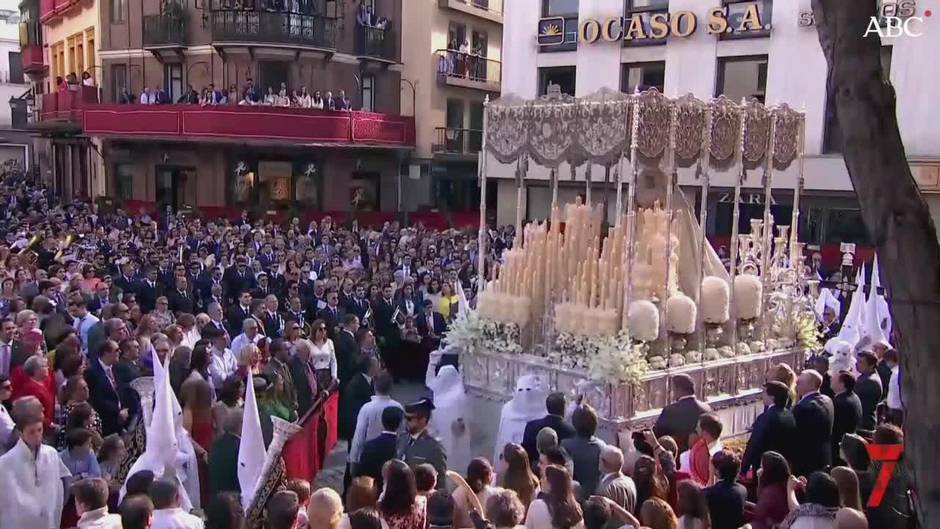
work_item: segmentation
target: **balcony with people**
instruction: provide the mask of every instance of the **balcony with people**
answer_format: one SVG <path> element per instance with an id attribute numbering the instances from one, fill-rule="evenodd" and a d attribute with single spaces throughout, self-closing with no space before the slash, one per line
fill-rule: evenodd
<path id="1" fill-rule="evenodd" d="M 503 23 L 503 0 L 438 0 L 439 7 L 450 9 L 492 21 L 501 24 Z"/>
<path id="2" fill-rule="evenodd" d="M 361 3 L 357 8 L 356 21 L 356 54 L 362 59 L 370 59 L 389 64 L 397 62 L 396 36 L 392 27 L 392 22 L 389 18 L 377 15 L 370 6 Z"/>
<path id="3" fill-rule="evenodd" d="M 336 18 L 327 15 L 317 2 L 299 2 L 295 0 L 213 0 L 210 15 L 212 34 L 212 43 L 217 49 L 225 46 L 252 47 L 270 45 L 322 51 L 330 56 L 336 50 Z"/>
<path id="4" fill-rule="evenodd" d="M 443 84 L 483 90 L 489 92 L 499 92 L 501 81 L 501 61 L 487 58 L 483 46 L 477 45 L 471 50 L 466 42 L 462 44 L 452 41 L 447 49 L 440 49 L 435 52 L 438 59 L 438 80 Z"/>
<path id="5" fill-rule="evenodd" d="M 299 145 L 352 146 L 371 148 L 413 148 L 415 144 L 414 117 L 358 110 L 342 90 L 312 93 L 304 87 L 291 90 L 283 83 L 278 90 L 270 86 L 264 93 L 250 81 L 240 88 L 233 85 L 227 91 L 216 89 L 212 83 L 198 92 L 190 86 L 175 102 L 162 87 L 144 88 L 139 95 L 124 89 L 114 98 L 115 104 L 99 104 L 97 88 L 82 85 L 43 95 L 40 116 L 42 127 L 68 126 L 87 136 L 123 138 L 148 138 L 169 140 L 214 142 L 237 141 L 248 143 L 276 142 Z"/>

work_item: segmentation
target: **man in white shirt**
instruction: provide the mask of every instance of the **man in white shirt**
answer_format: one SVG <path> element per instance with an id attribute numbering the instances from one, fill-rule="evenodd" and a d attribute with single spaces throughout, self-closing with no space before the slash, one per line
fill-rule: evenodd
<path id="1" fill-rule="evenodd" d="M 347 460 L 351 466 L 359 463 L 363 447 L 366 442 L 380 435 L 383 430 L 381 417 L 384 410 L 388 407 L 393 406 L 403 409 L 402 405 L 390 397 L 390 393 L 393 381 L 390 375 L 384 371 L 373 378 L 373 386 L 375 394 L 368 403 L 364 404 L 357 415 L 356 425 L 348 453 Z"/>
<path id="2" fill-rule="evenodd" d="M 108 509 L 109 488 L 107 482 L 100 478 L 87 478 L 76 483 L 70 488 L 75 501 L 76 512 L 80 517 L 77 523 L 77 529 L 122 529 L 122 523 L 121 516 L 117 514 L 109 514 Z"/>
<path id="3" fill-rule="evenodd" d="M 241 349 L 248 345 L 253 344 L 257 345 L 261 337 L 258 331 L 258 324 L 256 320 L 252 318 L 248 318 L 243 321 L 242 326 L 243 333 L 237 336 L 232 342 L 232 354 L 238 359 Z"/>
<path id="4" fill-rule="evenodd" d="M 85 301 L 80 297 L 76 296 L 71 298 L 68 302 L 68 312 L 73 318 L 73 326 L 80 338 L 82 346 L 82 350 L 88 354 L 88 337 L 90 329 L 100 321 L 97 317 L 89 313 Z"/>
<path id="5" fill-rule="evenodd" d="M 150 529 L 204 529 L 204 524 L 201 518 L 185 512 L 180 506 L 178 485 L 175 481 L 163 478 L 154 481 L 150 488 L 150 495 L 154 506 L 153 521 Z"/>
<path id="6" fill-rule="evenodd" d="M 4 376 L 8 377 L 10 373 L 10 363 L 12 355 L 12 347 L 16 329 L 16 325 L 12 318 L 6 317 L 0 323 L 0 376 Z"/>
<path id="7" fill-rule="evenodd" d="M 884 362 L 891 368 L 889 381 L 887 389 L 886 403 L 888 407 L 889 420 L 894 424 L 900 426 L 903 421 L 903 411 L 904 407 L 900 387 L 900 373 L 898 352 L 892 348 L 885 352 L 883 358 Z"/>
<path id="8" fill-rule="evenodd" d="M 211 353 L 209 371 L 213 386 L 218 389 L 222 389 L 225 379 L 234 374 L 237 369 L 237 360 L 235 355 L 226 347 L 227 343 L 227 336 L 214 327 L 207 326 L 203 331 L 203 336 L 211 341 Z"/>

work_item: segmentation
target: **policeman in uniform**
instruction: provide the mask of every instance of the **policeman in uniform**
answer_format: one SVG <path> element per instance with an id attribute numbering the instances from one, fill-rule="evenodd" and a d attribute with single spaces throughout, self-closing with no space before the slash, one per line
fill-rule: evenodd
<path id="1" fill-rule="evenodd" d="M 444 488 L 447 482 L 445 475 L 447 468 L 447 456 L 441 443 L 428 433 L 428 426 L 434 405 L 430 399 L 424 398 L 405 406 L 406 432 L 400 435 L 397 448 L 398 458 L 412 467 L 422 464 L 427 463 L 434 467 L 438 475 L 437 485 L 438 489 Z"/>

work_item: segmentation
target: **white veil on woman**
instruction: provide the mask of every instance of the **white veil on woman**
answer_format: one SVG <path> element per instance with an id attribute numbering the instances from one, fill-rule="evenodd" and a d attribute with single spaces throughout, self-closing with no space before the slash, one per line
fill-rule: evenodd
<path id="1" fill-rule="evenodd" d="M 430 428 L 433 435 L 440 439 L 445 451 L 449 469 L 464 473 L 471 459 L 470 448 L 470 433 L 468 425 L 469 409 L 469 403 L 464 387 L 461 375 L 453 365 L 444 365 L 440 370 L 429 382 L 428 387 L 432 390 L 435 409 L 431 415 Z"/>

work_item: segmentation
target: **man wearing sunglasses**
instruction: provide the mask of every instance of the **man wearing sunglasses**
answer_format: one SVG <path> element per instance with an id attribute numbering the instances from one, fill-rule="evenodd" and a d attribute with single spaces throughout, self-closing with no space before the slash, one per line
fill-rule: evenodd
<path id="1" fill-rule="evenodd" d="M 426 463 L 431 464 L 437 472 L 438 476 L 445 476 L 447 469 L 447 456 L 441 443 L 427 431 L 431 413 L 435 408 L 433 402 L 426 397 L 405 406 L 406 432 L 399 437 L 398 444 L 398 458 L 412 467 Z M 445 489 L 447 479 L 438 479 L 437 489 Z"/>

